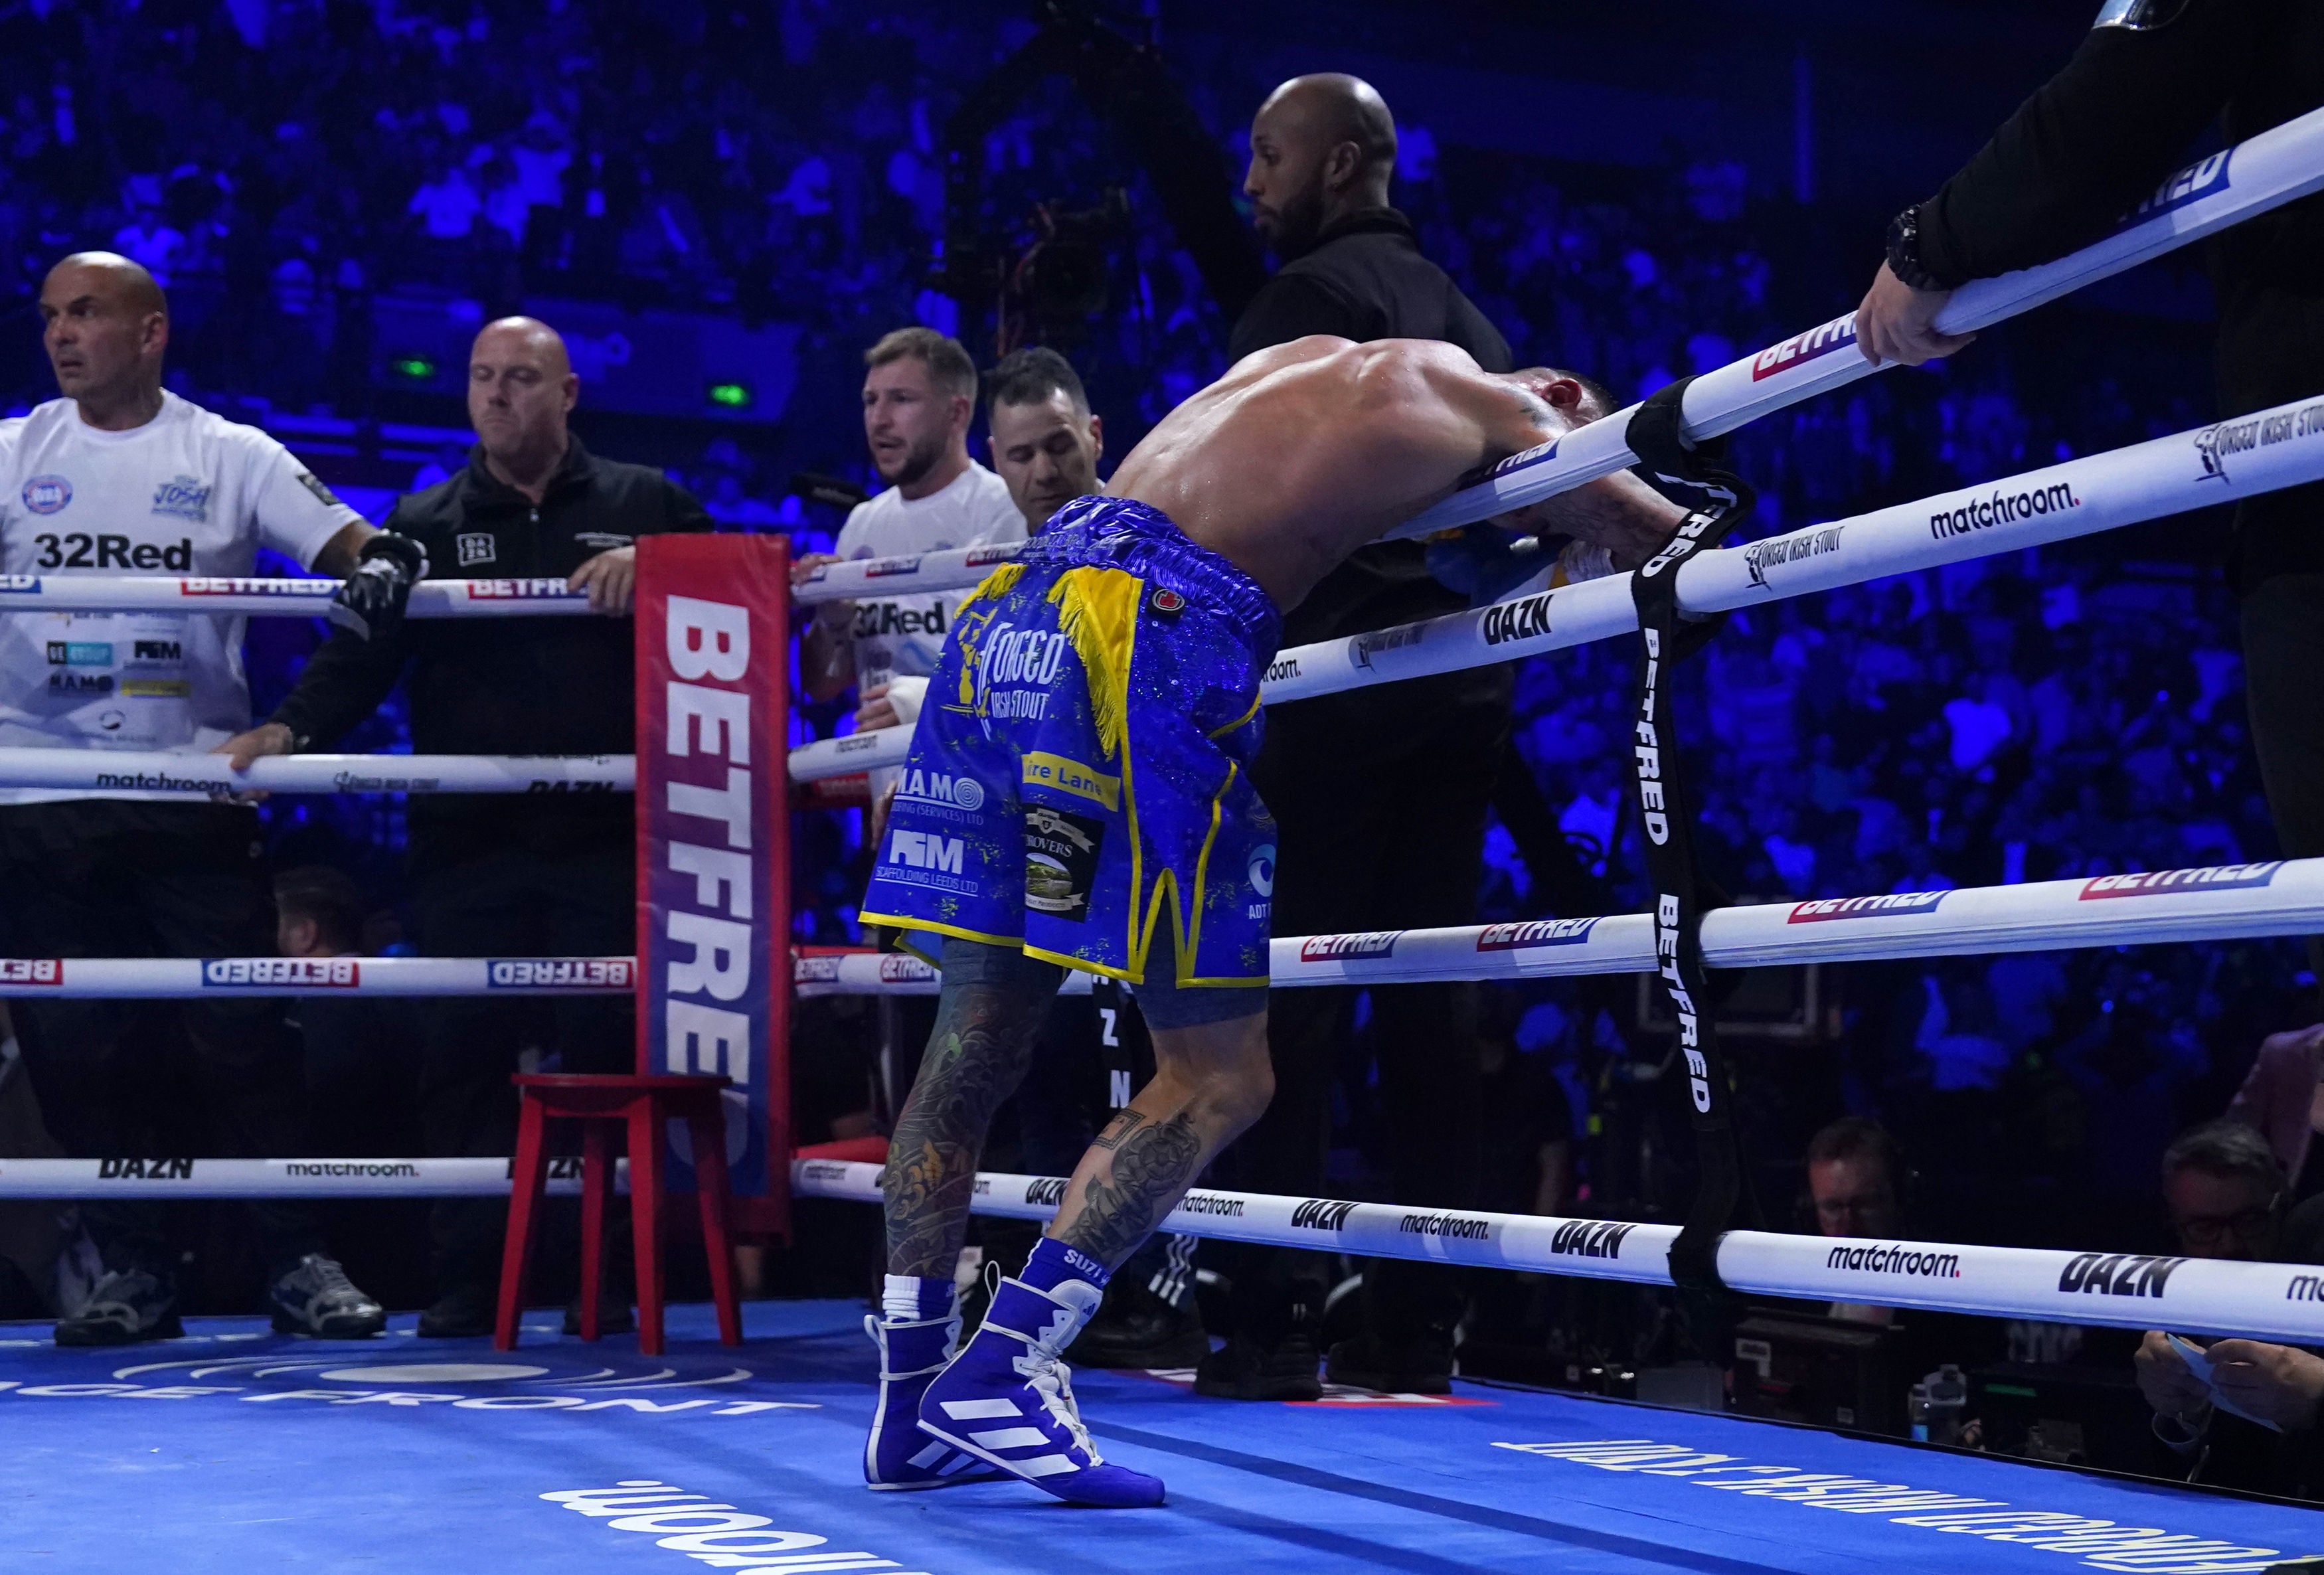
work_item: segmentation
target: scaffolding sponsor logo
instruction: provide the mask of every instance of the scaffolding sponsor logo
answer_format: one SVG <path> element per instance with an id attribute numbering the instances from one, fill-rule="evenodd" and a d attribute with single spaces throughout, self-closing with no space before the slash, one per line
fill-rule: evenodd
<path id="1" fill-rule="evenodd" d="M 1374 668 L 1374 658 L 1421 644 L 1425 635 L 1425 626 L 1415 624 L 1359 635 L 1351 640 L 1350 655 L 1353 666 L 1367 669 Z"/>
<path id="2" fill-rule="evenodd" d="M 964 871 L 964 839 L 895 829 L 890 834 L 890 852 L 886 862 L 957 875 Z"/>
<path id="3" fill-rule="evenodd" d="M 1837 525 L 1753 543 L 1742 548 L 1747 570 L 1752 585 L 1765 589 L 1767 585 L 1766 572 L 1771 568 L 1833 552 L 1839 548 L 1844 528 Z"/>
<path id="4" fill-rule="evenodd" d="M 1189 1192 L 1183 1196 L 1176 1211 L 1185 1215 L 1230 1218 L 1241 1218 L 1245 1212 L 1246 1200 L 1209 1193 Z"/>
<path id="5" fill-rule="evenodd" d="M 1027 1184 L 1024 1192 L 1024 1201 L 1028 1205 L 1055 1208 L 1064 1202 L 1069 1178 L 1060 1177 L 1034 1178 Z"/>
<path id="6" fill-rule="evenodd" d="M 1927 1251 L 1906 1245 L 1889 1244 L 1850 1248 L 1836 1247 L 1831 1249 L 1827 1261 L 1827 1268 L 1895 1276 L 1955 1278 L 1960 1277 L 1959 1254 Z"/>
<path id="7" fill-rule="evenodd" d="M 2214 153 L 2180 170 L 2163 182 L 2122 221 L 2128 226 L 2182 207 L 2227 189 L 2230 186 L 2230 161 L 2234 149 L 2230 148 Z"/>
<path id="8" fill-rule="evenodd" d="M 629 959 L 494 959 L 487 962 L 488 984 L 494 989 L 558 990 L 631 989 L 635 983 L 635 968 Z"/>
<path id="9" fill-rule="evenodd" d="M 1294 1228 L 1334 1232 L 1342 1230 L 1357 1203 L 1350 1201 L 1307 1199 L 1296 1205 L 1291 1217 L 1291 1224 Z"/>
<path id="10" fill-rule="evenodd" d="M 2127 1525 L 2072 1513 L 2017 1508 L 2004 1502 L 1786 1465 L 1757 1463 L 1736 1455 L 1635 1437 L 1570 1442 L 1494 1442 L 1495 1448 L 1613 1472 L 1634 1472 L 1757 1499 L 1795 1504 L 1842 1514 L 1880 1517 L 1895 1525 L 1969 1536 L 2065 1554 L 2086 1568 L 2153 1575 L 2215 1575 L 2264 1570 L 2282 1556 L 2275 1549 L 2238 1544 L 2152 1526 Z M 1979 1561 L 1956 1552 L 1942 1567 L 1975 1568 Z M 1907 1554 L 1897 1562 L 1931 1562 Z"/>
<path id="11" fill-rule="evenodd" d="M 200 977 L 205 987 L 229 988 L 264 986 L 332 989 L 355 989 L 360 984 L 359 959 L 349 957 L 321 958 L 240 958 L 204 960 Z"/>
<path id="12" fill-rule="evenodd" d="M 528 578 L 524 579 L 473 579 L 466 582 L 468 600 L 478 601 L 572 600 L 586 598 L 586 593 L 570 590 L 565 580 L 551 578 Z"/>
<path id="13" fill-rule="evenodd" d="M 1550 1249 L 1553 1254 L 1593 1258 L 1619 1259 L 1622 1243 L 1637 1228 L 1636 1223 L 1571 1220 L 1561 1224 L 1553 1236 Z"/>
<path id="14" fill-rule="evenodd" d="M 283 1167 L 286 1176 L 301 1179 L 365 1178 L 416 1178 L 420 1174 L 418 1166 L 410 1161 L 355 1162 L 286 1161 Z"/>
<path id="15" fill-rule="evenodd" d="M 831 1551 L 829 1538 L 819 1534 L 777 1529 L 771 1517 L 742 1512 L 733 1504 L 718 1502 L 649 1479 L 628 1479 L 610 1488 L 541 1493 L 540 1498 L 606 1523 L 612 1530 L 653 1536 L 657 1546 L 687 1555 L 715 1568 L 747 1568 L 754 1575 L 815 1575 L 817 1571 L 878 1570 L 907 1575 L 896 1561 L 862 1550 Z"/>
<path id="16" fill-rule="evenodd" d="M 1480 1219 L 1438 1213 L 1408 1213 L 1402 1216 L 1398 1227 L 1399 1233 L 1444 1239 L 1482 1240 L 1489 1237 L 1490 1222 Z"/>
<path id="17" fill-rule="evenodd" d="M 98 1176 L 103 1180 L 134 1179 L 175 1181 L 193 1179 L 195 1162 L 189 1158 L 108 1158 L 98 1161 Z"/>
<path id="18" fill-rule="evenodd" d="M 57 985 L 62 982 L 61 960 L 39 958 L 0 958 L 0 985 Z"/>
<path id="19" fill-rule="evenodd" d="M 1764 350 L 1753 359 L 1751 376 L 1756 382 L 1794 366 L 1856 345 L 1855 313 L 1850 313 Z"/>
<path id="20" fill-rule="evenodd" d="M 1541 592 L 1508 603 L 1497 603 L 1486 608 L 1482 625 L 1485 642 L 1490 647 L 1514 640 L 1546 636 L 1552 632 L 1549 612 L 1554 592 Z"/>
<path id="21" fill-rule="evenodd" d="M 1795 924 L 1859 918 L 1882 918 L 1937 912 L 1948 891 L 1891 894 L 1846 898 L 1818 899 L 1796 904 L 1785 922 Z"/>
<path id="22" fill-rule="evenodd" d="M 1940 540 L 1970 535 L 1994 527 L 2057 511 L 2061 512 L 2083 506 L 2068 484 L 2061 482 L 2011 493 L 1998 487 L 1983 498 L 1973 499 L 1954 509 L 1935 511 L 1929 516 L 1932 538 Z"/>
<path id="23" fill-rule="evenodd" d="M 2094 879 L 2087 882 L 2078 900 L 2141 897 L 2188 890 L 2246 889 L 2269 886 L 2283 861 L 2277 861 L 2227 866 L 2112 875 Z"/>
<path id="24" fill-rule="evenodd" d="M 2167 1282 L 2175 1270 L 2189 1260 L 2183 1257 L 2122 1255 L 2080 1254 L 2071 1258 L 2061 1272 L 2057 1289 L 2062 1294 L 2103 1294 L 2158 1299 L 2164 1297 Z"/>
<path id="25" fill-rule="evenodd" d="M 1490 925 L 1480 929 L 1474 947 L 1477 953 L 1519 951 L 1586 944 L 1598 920 L 1594 917 Z"/>
<path id="26" fill-rule="evenodd" d="M 1391 956 L 1403 932 L 1376 932 L 1306 937 L 1301 944 L 1300 960 L 1304 962 L 1380 959 Z"/>

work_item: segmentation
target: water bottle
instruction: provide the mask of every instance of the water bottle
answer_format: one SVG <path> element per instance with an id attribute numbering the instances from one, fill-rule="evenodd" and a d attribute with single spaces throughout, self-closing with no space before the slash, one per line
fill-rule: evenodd
<path id="1" fill-rule="evenodd" d="M 1908 1400 L 1908 1420 L 1910 1426 L 1910 1435 L 1914 1441 L 1930 1441 L 1932 1401 L 1928 1384 L 1923 1382 L 1913 1385 Z"/>
<path id="2" fill-rule="evenodd" d="M 1960 1441 L 1968 1399 L 1968 1386 L 1964 1373 L 1957 1365 L 1947 1363 L 1921 1385 L 1927 1395 L 1927 1432 L 1914 1435 L 1940 1444 L 1955 1444 Z"/>

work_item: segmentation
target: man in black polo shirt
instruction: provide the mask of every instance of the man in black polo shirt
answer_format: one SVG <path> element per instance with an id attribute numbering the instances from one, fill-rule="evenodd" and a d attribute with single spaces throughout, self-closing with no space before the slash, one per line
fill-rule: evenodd
<path id="1" fill-rule="evenodd" d="M 1273 706 L 1252 778 L 1280 824 L 1272 927 L 1280 935 L 1458 925 L 1473 921 L 1488 804 L 1508 742 L 1511 670 L 1498 665 Z M 1460 345 L 1490 373 L 1513 369 L 1507 342 L 1441 269 L 1420 253 L 1410 221 L 1388 204 L 1397 148 L 1393 115 L 1372 87 L 1350 76 L 1317 74 L 1284 83 L 1257 112 L 1246 188 L 1258 229 L 1282 265 L 1235 324 L 1229 347 L 1233 359 L 1309 335 L 1436 339 Z M 1397 1201 L 1444 1207 L 1473 1206 L 1478 1182 L 1480 1081 L 1474 985 L 1433 983 L 1372 990 L 1372 1038 L 1391 1138 Z M 1268 1112 L 1227 1158 L 1236 1184 L 1256 1191 L 1311 1195 L 1323 1187 L 1333 1064 L 1352 1027 L 1354 991 L 1304 989 L 1271 996 L 1269 1034 L 1277 1091 Z M 1250 1399 L 1314 1398 L 1324 1265 L 1314 1255 L 1250 1248 L 1233 1253 L 1234 1329 L 1198 1372 L 1198 1392 Z M 1451 1269 L 1382 1261 L 1366 1270 L 1364 1332 L 1330 1353 L 1334 1381 L 1400 1391 L 1443 1392 L 1462 1296 Z M 1284 647 L 1342 637 L 1464 609 L 1468 601 L 1430 578 L 1418 541 L 1367 547 L 1330 575 L 1284 620 Z"/>
<path id="2" fill-rule="evenodd" d="M 337 633 L 316 653 L 270 722 L 223 746 L 239 766 L 260 755 L 326 749 L 375 709 L 409 667 L 413 748 L 423 754 L 590 754 L 633 752 L 633 626 L 626 620 L 635 583 L 635 539 L 654 533 L 711 529 L 701 504 L 657 470 L 594 457 L 567 428 L 579 388 L 561 338 L 542 322 L 517 317 L 487 325 L 472 348 L 467 406 L 479 441 L 466 471 L 399 502 L 385 525 L 425 547 L 429 575 L 438 578 L 564 577 L 605 616 L 403 622 L 382 640 Z M 632 795 L 416 797 L 407 808 L 420 944 L 432 955 L 627 954 L 635 949 Z M 430 1155 L 499 1156 L 512 1152 L 517 1102 L 509 1081 L 527 1025 L 522 1003 L 452 998 L 429 1004 L 420 1054 L 421 1143 Z M 497 1200 L 447 1199 L 435 1209 L 437 1302 L 421 1316 L 420 1334 L 450 1337 L 490 1332 L 505 1204 Z M 633 1064 L 633 1007 L 623 999 L 556 999 L 537 1027 L 563 1071 L 627 1071 Z"/>

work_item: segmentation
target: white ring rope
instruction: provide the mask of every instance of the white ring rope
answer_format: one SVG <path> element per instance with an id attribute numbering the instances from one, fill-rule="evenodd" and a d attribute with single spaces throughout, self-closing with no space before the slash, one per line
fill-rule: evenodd
<path id="1" fill-rule="evenodd" d="M 2313 1344 L 2324 1340 L 2324 1267 L 1825 1237 L 1735 1230 L 1720 1237 L 1716 1266 L 1729 1288 L 1749 1294 L 2138 1329 L 2156 1327 Z M 1657 1285 L 1673 1284 L 1667 1260 L 1678 1227 L 1194 1189 L 1157 1227 L 1162 1231 L 1245 1242 Z M 1051 1219 L 1065 1191 L 1065 1178 L 979 1173 L 971 1206 L 974 1213 L 1033 1220 Z M 880 1165 L 803 1158 L 792 1164 L 794 1194 L 878 1204 Z"/>
<path id="2" fill-rule="evenodd" d="M 2324 932 L 2324 858 L 1931 891 L 1724 907 L 1705 914 L 1700 932 L 1705 963 L 1713 968 L 1742 968 L 2306 935 Z M 1656 972 L 1661 966 L 1654 915 L 1626 915 L 1272 940 L 1270 981 L 1274 987 L 1518 980 Z M 863 953 L 798 959 L 794 965 L 800 995 L 936 993 L 937 971 L 908 956 Z"/>
<path id="3" fill-rule="evenodd" d="M 512 1192 L 511 1160 L 502 1157 L 237 1159 L 139 1157 L 106 1159 L 0 1159 L 0 1199 L 76 1199 L 107 1196 L 181 1199 L 278 1197 L 326 1198 L 394 1198 L 507 1195 Z M 549 1160 L 549 1193 L 569 1194 L 579 1192 L 579 1160 L 558 1156 Z M 627 1191 L 628 1164 L 618 1159 L 614 1189 Z"/>
<path id="4" fill-rule="evenodd" d="M 2324 1341 L 2324 1269 L 2301 1266 L 1730 1231 L 1720 1237 L 1717 1267 L 1730 1288 L 1750 1294 L 2140 1329 L 2156 1327 L 2313 1344 Z M 1654 1285 L 1669 1285 L 1668 1255 L 1677 1227 L 1199 1190 L 1191 1190 L 1158 1229 L 1205 1238 Z M 508 1194 L 511 1162 L 503 1158 L 232 1159 L 141 1157 L 107 1159 L 0 1159 L 0 1199 L 68 1199 L 124 1195 L 152 1199 L 428 1197 Z M 1038 1221 L 1052 1217 L 1066 1186 L 1065 1178 L 980 1173 L 971 1209 L 980 1214 Z M 876 1164 L 796 1158 L 791 1166 L 795 1195 L 877 1204 L 881 1201 Z M 579 1189 L 576 1160 L 552 1159 L 549 1191 L 568 1194 Z M 626 1190 L 626 1163 L 617 1163 L 615 1189 Z"/>
<path id="5" fill-rule="evenodd" d="M 1955 292 L 1936 323 L 1941 331 L 1959 334 L 1988 327 L 2324 188 L 2324 109 L 2285 123 L 2176 173 L 2109 237 L 2050 263 L 1968 284 Z M 1774 411 L 1895 364 L 1871 364 L 1857 351 L 1852 312 L 1695 379 L 1683 400 L 1684 436 L 1696 440 L 1719 436 Z M 1486 479 L 1454 493 L 1390 533 L 1394 537 L 1416 536 L 1491 518 L 1633 465 L 1637 458 L 1621 439 L 1636 406 L 1499 464 Z M 1020 548 L 974 548 L 831 565 L 794 593 L 802 603 L 852 598 L 878 587 L 884 593 L 965 589 Z"/>
<path id="6" fill-rule="evenodd" d="M 0 576 L 0 611 L 160 612 L 222 615 L 320 616 L 342 581 L 325 578 L 185 577 L 53 574 Z M 425 580 L 412 586 L 405 615 L 420 620 L 465 616 L 530 616 L 586 613 L 590 611 L 587 592 L 568 590 L 563 577 L 484 580 Z"/>
<path id="7" fill-rule="evenodd" d="M 522 756 L 312 754 L 261 758 L 244 772 L 232 771 L 225 756 L 211 753 L 0 747 L 0 787 L 93 791 L 185 792 L 225 799 L 253 791 L 310 793 L 551 793 L 632 791 L 635 782 L 634 756 Z"/>
<path id="8" fill-rule="evenodd" d="M 33 999 L 195 999 L 223 996 L 356 995 L 408 998 L 519 995 L 629 995 L 635 990 L 637 969 L 633 957 L 349 957 L 319 958 L 0 958 L 0 998 L 17 996 Z"/>
<path id="9" fill-rule="evenodd" d="M 1705 915 L 1701 936 L 1708 966 L 1738 968 L 2301 935 L 2324 932 L 2324 858 L 2073 879 L 2028 884 L 1722 907 Z M 189 998 L 215 995 L 370 994 L 408 996 L 625 992 L 634 986 L 634 959 L 620 957 L 474 959 L 394 957 L 326 959 L 0 959 L 0 996 Z M 1270 980 L 1274 987 L 1517 980 L 1655 972 L 1660 964 L 1652 915 L 1629 915 L 1274 939 Z M 798 997 L 936 994 L 939 971 L 911 954 L 856 952 L 793 958 L 793 980 Z M 1087 994 L 1092 976 L 1069 969 L 1063 993 Z"/>
<path id="10" fill-rule="evenodd" d="M 2092 534 L 2324 478 L 2324 401 L 2310 398 L 2220 423 L 1730 548 L 1700 552 L 1680 567 L 1677 584 L 1683 609 L 1702 614 L 1744 608 L 1912 571 Z M 1627 633 L 1638 627 L 1628 574 L 1519 595 L 1474 610 L 1280 651 L 1268 671 L 1261 700 L 1273 704 L 1532 656 Z M 817 741 L 790 751 L 793 778 L 815 780 L 904 762 L 912 730 L 894 727 Z"/>

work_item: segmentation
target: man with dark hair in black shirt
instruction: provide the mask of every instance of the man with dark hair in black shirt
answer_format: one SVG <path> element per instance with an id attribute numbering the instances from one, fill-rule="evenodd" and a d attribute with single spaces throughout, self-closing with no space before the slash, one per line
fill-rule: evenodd
<path id="1" fill-rule="evenodd" d="M 1508 744 L 1511 670 L 1499 665 L 1274 706 L 1252 778 L 1281 824 L 1272 924 L 1278 935 L 1457 925 L 1473 920 L 1488 803 Z M 1458 345 L 1489 373 L 1513 369 L 1508 343 L 1440 268 L 1420 253 L 1410 221 L 1388 204 L 1397 155 L 1396 123 L 1378 92 L 1354 77 L 1315 74 L 1282 84 L 1256 113 L 1246 185 L 1258 230 L 1282 264 L 1233 327 L 1231 358 L 1319 333 L 1354 340 L 1423 337 Z M 1458 1208 L 1475 1202 L 1481 1087 L 1473 985 L 1430 983 L 1371 990 L 1371 1036 L 1392 1130 L 1394 1186 L 1399 1202 Z M 1277 1087 L 1272 1108 L 1227 1160 L 1237 1184 L 1257 1191 L 1310 1195 L 1323 1188 L 1333 1065 L 1352 1026 L 1354 991 L 1305 989 L 1271 997 L 1269 1039 Z M 1250 1399 L 1314 1398 L 1325 1266 L 1313 1255 L 1247 1248 L 1235 1250 L 1233 1331 L 1197 1373 L 1198 1392 Z M 1442 1392 L 1447 1387 L 1461 1289 L 1452 1269 L 1383 1261 L 1366 1272 L 1366 1332 L 1330 1353 L 1333 1380 L 1398 1391 Z M 1419 541 L 1369 546 L 1330 574 L 1283 622 L 1286 649 L 1465 609 L 1468 601 L 1431 579 Z"/>
<path id="2" fill-rule="evenodd" d="M 472 349 L 467 405 L 479 441 L 467 467 L 449 480 L 399 500 L 385 526 L 422 544 L 433 578 L 561 576 L 605 616 L 403 622 L 382 640 L 337 634 L 317 652 L 268 723 L 222 745 L 238 769 L 258 756 L 326 748 L 374 711 L 409 667 L 413 749 L 421 753 L 613 754 L 634 751 L 632 595 L 638 537 L 711 528 L 702 505 L 658 470 L 592 456 L 567 427 L 580 386 L 559 336 L 534 318 L 514 318 L 486 325 Z M 420 944 L 429 955 L 626 955 L 635 949 L 633 796 L 606 794 L 415 797 L 407 809 Z M 508 1080 L 529 1027 L 521 1003 L 457 998 L 428 1003 L 420 1060 L 421 1146 L 433 1156 L 502 1156 L 512 1152 L 518 1103 Z M 450 1198 L 435 1209 L 437 1302 L 421 1315 L 420 1334 L 444 1338 L 491 1332 L 504 1202 Z M 633 1066 L 633 1006 L 620 999 L 558 998 L 531 1027 L 565 1072 L 625 1072 Z"/>
<path id="3" fill-rule="evenodd" d="M 2106 0 L 2093 30 L 2073 56 L 1933 198 L 1903 212 L 1891 226 L 1887 258 L 1857 314 L 1858 340 L 1866 356 L 1914 364 L 1958 351 L 1969 337 L 1937 333 L 1933 321 L 1956 286 L 2061 256 L 2103 236 L 2184 159 L 2191 141 L 2223 113 L 2227 141 L 2241 142 L 2324 104 L 2324 8 L 2292 0 Z M 2252 734 L 2282 852 L 2294 858 L 2324 854 L 2324 690 L 2312 677 L 2324 664 L 2324 483 L 2250 497 L 2238 504 L 2231 573 L 2240 601 Z M 2219 332 L 2219 415 L 2229 418 L 2324 391 L 2324 198 L 2311 197 L 2228 229 L 2212 244 Z M 2324 980 L 2324 938 L 2310 937 L 2310 953 Z"/>

